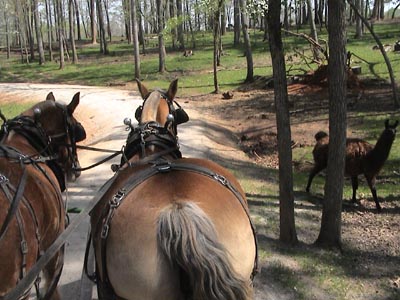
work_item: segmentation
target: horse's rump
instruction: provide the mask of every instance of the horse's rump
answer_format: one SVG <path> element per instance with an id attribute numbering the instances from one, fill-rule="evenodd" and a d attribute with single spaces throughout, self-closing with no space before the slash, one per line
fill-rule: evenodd
<path id="1" fill-rule="evenodd" d="M 154 299 L 163 295 L 162 299 L 177 299 L 178 295 L 182 296 L 182 287 L 188 293 L 195 288 L 193 282 L 197 284 L 200 279 L 206 284 L 211 284 L 206 279 L 210 273 L 193 276 L 190 281 L 179 281 L 192 266 L 184 267 L 187 261 L 199 264 L 201 269 L 207 268 L 207 263 L 212 263 L 208 268 L 225 280 L 214 284 L 214 290 L 221 290 L 220 295 L 202 298 L 207 299 L 247 299 L 238 295 L 233 296 L 222 290 L 222 286 L 227 285 L 231 288 L 240 284 L 248 286 L 253 269 L 255 256 L 255 243 L 250 221 L 243 206 L 234 194 L 218 180 L 192 171 L 173 170 L 165 173 L 158 173 L 148 178 L 125 195 L 118 208 L 114 210 L 106 245 L 106 262 L 108 276 L 112 286 L 118 295 L 130 299 L 136 299 L 128 295 L 139 295 L 137 299 Z M 168 242 L 162 242 L 163 248 L 159 242 L 164 241 L 164 235 L 170 227 L 167 220 L 176 217 L 177 223 L 175 229 L 185 234 L 181 236 L 184 241 L 191 241 L 193 252 L 186 254 L 193 259 L 180 262 L 172 262 L 168 259 L 165 251 L 168 247 Z M 108 213 L 103 210 L 106 203 L 120 190 L 126 188 L 126 180 L 122 180 L 122 184 L 117 181 L 92 213 L 92 222 L 96 252 L 97 270 L 102 274 L 102 243 L 101 238 L 102 222 Z M 215 164 L 196 159 L 181 159 L 185 163 L 204 165 L 230 180 L 242 192 L 237 183 L 229 172 Z M 203 251 L 202 256 L 196 259 L 198 251 Z M 237 294 L 244 289 L 237 288 Z M 187 235 L 188 231 L 194 235 Z"/>

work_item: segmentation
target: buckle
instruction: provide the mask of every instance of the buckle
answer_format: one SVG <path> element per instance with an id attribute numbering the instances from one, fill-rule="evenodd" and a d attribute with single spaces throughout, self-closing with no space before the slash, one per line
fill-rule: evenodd
<path id="1" fill-rule="evenodd" d="M 155 165 L 156 169 L 161 173 L 165 173 L 170 171 L 172 169 L 170 161 L 165 160 L 163 161 L 158 161 Z"/>
<path id="2" fill-rule="evenodd" d="M 4 175 L 0 173 L 0 184 L 7 183 L 9 181 L 7 177 Z"/>
<path id="3" fill-rule="evenodd" d="M 28 252 L 28 246 L 26 241 L 24 240 L 22 240 L 20 244 L 21 246 L 21 250 L 22 254 L 27 254 Z"/>
<path id="4" fill-rule="evenodd" d="M 226 186 L 227 184 L 228 186 L 228 180 L 223 176 L 219 174 L 215 174 L 214 173 L 213 178 L 218 181 L 222 184 Z"/>
<path id="5" fill-rule="evenodd" d="M 111 208 L 117 208 L 120 204 L 125 195 L 125 189 L 121 189 L 113 196 L 109 203 Z"/>
<path id="6" fill-rule="evenodd" d="M 101 238 L 104 239 L 108 236 L 109 228 L 110 228 L 108 224 L 104 224 L 103 227 L 101 234 Z"/>

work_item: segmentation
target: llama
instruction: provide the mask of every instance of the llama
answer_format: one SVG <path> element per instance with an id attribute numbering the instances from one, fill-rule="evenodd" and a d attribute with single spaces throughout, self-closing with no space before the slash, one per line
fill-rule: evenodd
<path id="1" fill-rule="evenodd" d="M 385 120 L 385 128 L 374 146 L 367 142 L 357 138 L 348 138 L 346 142 L 345 175 L 351 178 L 353 193 L 352 198 L 352 202 L 356 202 L 356 191 L 358 188 L 358 175 L 363 174 L 366 179 L 376 205 L 377 211 L 381 210 L 375 186 L 376 177 L 382 168 L 389 155 L 396 133 L 396 128 L 399 122 L 397 121 L 392 125 L 389 124 L 389 120 Z M 309 192 L 312 181 L 315 175 L 327 167 L 329 139 L 329 135 L 322 131 L 315 134 L 316 144 L 313 150 L 313 155 L 315 164 L 309 175 L 306 191 Z"/>

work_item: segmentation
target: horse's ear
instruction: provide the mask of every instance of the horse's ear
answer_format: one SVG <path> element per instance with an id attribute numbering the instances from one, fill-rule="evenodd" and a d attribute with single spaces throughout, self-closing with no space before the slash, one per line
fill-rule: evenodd
<path id="1" fill-rule="evenodd" d="M 79 103 L 80 99 L 80 92 L 79 92 L 74 95 L 72 100 L 67 106 L 67 111 L 69 115 L 72 115 Z"/>
<path id="2" fill-rule="evenodd" d="M 55 98 L 52 92 L 51 92 L 47 95 L 46 100 L 47 101 L 48 100 L 55 101 Z"/>
<path id="3" fill-rule="evenodd" d="M 170 101 L 173 101 L 174 97 L 175 98 L 177 91 L 178 87 L 177 82 L 178 84 L 178 79 L 176 79 L 172 81 L 167 92 L 167 96 Z"/>
<path id="4" fill-rule="evenodd" d="M 138 87 L 139 92 L 140 92 L 142 99 L 144 99 L 148 96 L 149 92 L 147 88 L 142 84 L 140 80 L 136 78 L 135 80 L 136 80 Z"/>
<path id="5" fill-rule="evenodd" d="M 389 119 L 386 119 L 384 125 L 385 123 L 385 127 L 386 129 L 389 128 Z"/>

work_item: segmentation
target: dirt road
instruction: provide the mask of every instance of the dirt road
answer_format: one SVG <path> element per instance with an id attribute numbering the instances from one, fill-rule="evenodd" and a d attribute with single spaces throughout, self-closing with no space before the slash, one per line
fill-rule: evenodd
<path id="1" fill-rule="evenodd" d="M 77 117 L 86 129 L 88 134 L 87 139 L 82 143 L 85 145 L 107 149 L 119 150 L 124 143 L 127 135 L 123 122 L 124 118 L 130 117 L 134 123 L 134 110 L 143 102 L 137 92 L 117 89 L 67 85 L 57 85 L 25 84 L 0 84 L 0 102 L 13 101 L 27 101 L 31 102 L 42 101 L 49 92 L 53 92 L 56 99 L 68 104 L 75 92 L 80 92 L 80 104 L 75 112 Z M 187 123 L 179 126 L 179 139 L 183 155 L 187 157 L 200 157 L 210 159 L 221 156 L 228 164 L 230 159 L 247 159 L 243 153 L 237 148 L 235 140 L 231 134 L 218 125 L 205 122 L 201 119 L 201 112 L 189 107 L 190 103 L 184 99 L 177 99 L 192 119 Z M 60 281 L 59 288 L 64 300 L 79 299 L 81 278 L 89 219 L 88 217 L 70 237 L 66 245 L 66 253 L 64 269 Z M 69 184 L 67 195 L 68 207 L 83 209 L 103 183 L 113 175 L 110 166 L 113 160 L 95 168 L 85 171 L 75 183 Z M 105 153 L 80 150 L 79 157 L 82 167 L 89 166 L 110 154 Z M 256 299 L 282 299 L 266 292 L 261 282 L 256 291 Z M 97 299 L 95 289 L 93 289 L 93 299 Z M 71 220 L 77 215 L 70 214 Z M 116 157 L 115 162 L 120 159 Z"/>

